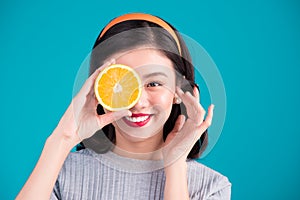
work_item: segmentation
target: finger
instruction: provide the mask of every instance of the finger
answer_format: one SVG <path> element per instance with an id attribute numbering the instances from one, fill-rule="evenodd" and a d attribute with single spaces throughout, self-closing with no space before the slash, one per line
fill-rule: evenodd
<path id="1" fill-rule="evenodd" d="M 102 71 L 106 68 L 113 64 L 115 64 L 115 59 L 112 59 L 106 62 L 96 70 L 95 71 L 86 81 L 83 87 L 83 92 L 86 92 L 87 95 L 91 95 L 92 97 L 94 95 L 94 91 L 93 87 L 96 79 L 100 73 Z"/>
<path id="2" fill-rule="evenodd" d="M 165 145 L 167 145 L 172 141 L 176 142 L 173 140 L 182 128 L 185 122 L 185 116 L 183 115 L 179 115 L 174 125 L 173 129 L 168 135 L 165 141 Z M 177 140 L 179 139 L 178 137 Z"/>
<path id="3" fill-rule="evenodd" d="M 95 71 L 100 71 L 98 72 L 102 71 L 109 66 L 116 63 L 116 60 L 113 58 L 111 59 L 106 62 Z"/>
<path id="4" fill-rule="evenodd" d="M 190 103 L 197 102 L 195 96 L 193 96 L 188 90 L 187 92 L 183 92 L 181 88 L 177 87 L 176 90 L 177 93 L 179 97 L 184 98 L 181 100 L 185 99 L 186 101 L 186 103 Z"/>
<path id="5" fill-rule="evenodd" d="M 185 120 L 185 116 L 183 115 L 179 115 L 175 123 L 173 130 L 170 132 L 175 132 L 175 133 L 180 131 L 184 124 Z"/>
<path id="6" fill-rule="evenodd" d="M 200 96 L 198 88 L 195 86 L 194 85 L 193 92 L 193 93 L 195 97 L 198 101 L 200 104 Z"/>
<path id="7" fill-rule="evenodd" d="M 116 63 L 116 60 L 113 58 L 111 59 L 106 62 L 96 70 L 95 71 L 90 77 L 95 76 L 96 76 L 95 79 L 101 70 L 102 71 L 107 67 L 111 65 Z"/>
<path id="8" fill-rule="evenodd" d="M 184 133 L 180 139 L 179 137 L 180 143 L 181 145 L 185 147 L 185 149 L 189 148 L 189 150 L 191 149 L 196 142 L 196 141 L 200 139 L 201 136 L 208 127 L 210 126 L 213 114 L 213 106 L 214 105 L 210 106 L 208 110 L 209 110 L 208 114 L 205 120 L 200 126 L 196 126 L 196 125 L 191 119 L 187 119 L 182 127 L 180 132 Z"/>
<path id="9" fill-rule="evenodd" d="M 185 106 L 186 106 L 188 117 L 193 120 L 198 124 L 198 123 L 202 122 L 205 114 L 205 112 L 201 105 L 200 104 L 196 99 L 189 91 L 185 92 L 183 92 L 179 87 L 178 92 L 179 97 L 182 99 L 182 100 Z"/>
<path id="10" fill-rule="evenodd" d="M 188 117 L 189 118 L 194 121 L 197 125 L 200 125 L 204 119 L 205 111 L 196 97 L 195 97 L 189 92 L 185 92 L 185 93 L 179 88 L 177 88 L 177 91 L 178 95 L 182 100 L 185 106 L 186 106 Z"/>
<path id="11" fill-rule="evenodd" d="M 176 90 L 177 93 L 180 99 L 181 98 L 184 102 L 186 104 L 190 103 L 194 100 L 192 100 L 192 95 L 188 92 L 186 92 L 184 93 L 181 88 L 177 87 Z"/>
<path id="12" fill-rule="evenodd" d="M 99 126 L 102 127 L 103 127 L 126 116 L 131 116 L 132 113 L 128 110 L 120 110 L 122 111 L 110 112 L 106 113 L 102 115 L 98 116 L 99 122 Z"/>
<path id="13" fill-rule="evenodd" d="M 201 136 L 203 132 L 211 126 L 213 117 L 214 104 L 211 104 L 208 109 L 208 111 L 207 115 L 205 119 L 201 124 L 199 128 L 200 129 L 199 134 L 200 134 L 199 138 Z"/>
<path id="14" fill-rule="evenodd" d="M 94 83 L 96 79 L 100 72 L 101 71 L 105 68 L 109 66 L 113 63 L 114 64 L 116 62 L 115 59 L 112 59 L 106 62 L 100 67 L 86 80 L 78 94 L 75 96 L 79 96 L 82 97 L 90 95 L 93 96 L 94 94 L 94 88 L 93 90 Z"/>
<path id="15" fill-rule="evenodd" d="M 208 128 L 210 125 L 211 125 L 213 116 L 214 104 L 211 104 L 208 109 L 208 113 L 204 121 L 204 122 Z"/>

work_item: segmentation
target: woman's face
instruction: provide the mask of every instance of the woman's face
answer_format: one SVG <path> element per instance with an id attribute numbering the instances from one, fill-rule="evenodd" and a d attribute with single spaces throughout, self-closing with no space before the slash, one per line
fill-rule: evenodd
<path id="1" fill-rule="evenodd" d="M 161 139 L 162 137 L 162 129 L 171 112 L 175 93 L 175 71 L 171 61 L 159 51 L 152 49 L 138 49 L 120 55 L 116 59 L 116 64 L 123 64 L 133 68 L 140 76 L 142 83 L 142 94 L 135 106 L 130 109 L 132 113 L 132 117 L 125 117 L 113 123 L 116 130 L 116 134 L 122 134 L 123 137 L 130 138 L 136 141 L 143 140 L 158 134 Z"/>

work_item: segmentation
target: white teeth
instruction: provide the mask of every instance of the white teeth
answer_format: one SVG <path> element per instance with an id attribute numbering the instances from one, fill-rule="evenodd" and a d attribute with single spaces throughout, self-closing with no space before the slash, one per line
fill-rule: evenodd
<path id="1" fill-rule="evenodd" d="M 149 118 L 149 116 L 135 117 L 130 117 L 126 116 L 126 118 L 128 121 L 135 122 L 140 122 L 144 121 Z"/>

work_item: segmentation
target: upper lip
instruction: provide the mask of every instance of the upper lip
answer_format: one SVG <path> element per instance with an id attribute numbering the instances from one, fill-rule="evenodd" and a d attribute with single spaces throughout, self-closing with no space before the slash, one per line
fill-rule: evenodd
<path id="1" fill-rule="evenodd" d="M 132 113 L 131 117 L 137 117 L 148 116 L 151 114 L 139 113 Z"/>

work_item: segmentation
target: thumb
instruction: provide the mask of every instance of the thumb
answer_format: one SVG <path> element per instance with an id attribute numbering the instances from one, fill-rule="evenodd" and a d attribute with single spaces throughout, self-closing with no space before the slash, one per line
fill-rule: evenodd
<path id="1" fill-rule="evenodd" d="M 179 115 L 176 121 L 173 129 L 168 135 L 165 142 L 165 146 L 169 144 L 177 135 L 178 133 L 182 128 L 185 122 L 185 116 L 183 115 Z"/>
<path id="2" fill-rule="evenodd" d="M 180 131 L 183 126 L 185 122 L 185 116 L 183 115 L 179 115 L 175 123 L 173 130 L 170 132 L 174 133 L 172 132 L 176 133 Z"/>
<path id="3" fill-rule="evenodd" d="M 126 116 L 131 116 L 132 113 L 128 110 L 120 110 L 122 111 L 109 112 L 102 115 L 98 116 L 99 122 L 99 126 L 102 127 L 103 127 Z"/>

